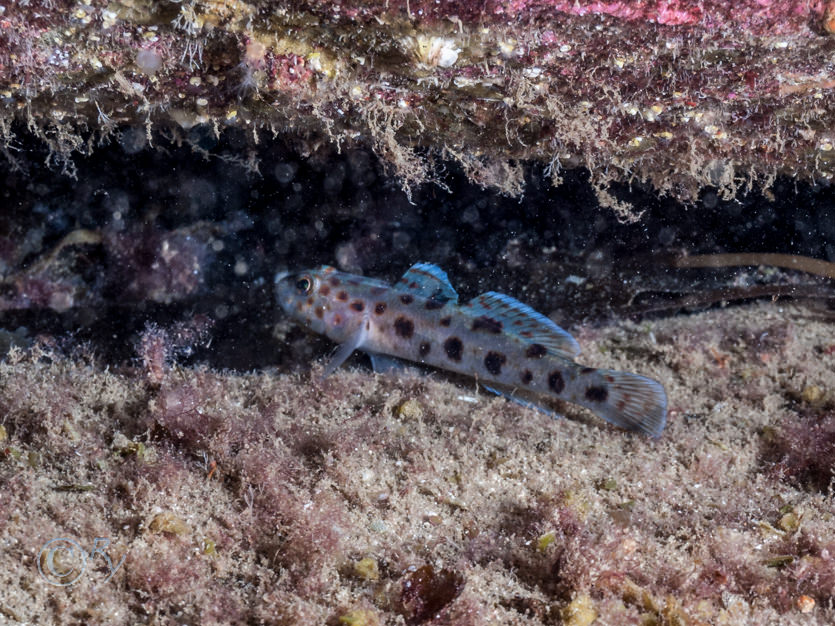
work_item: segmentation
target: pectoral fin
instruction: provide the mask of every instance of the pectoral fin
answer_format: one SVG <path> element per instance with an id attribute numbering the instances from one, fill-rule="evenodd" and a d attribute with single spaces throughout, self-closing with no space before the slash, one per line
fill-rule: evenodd
<path id="1" fill-rule="evenodd" d="M 360 348 L 365 340 L 367 334 L 364 323 L 360 329 L 339 346 L 330 359 L 325 367 L 322 377 L 324 378 L 330 375 L 344 363 L 356 349 Z"/>

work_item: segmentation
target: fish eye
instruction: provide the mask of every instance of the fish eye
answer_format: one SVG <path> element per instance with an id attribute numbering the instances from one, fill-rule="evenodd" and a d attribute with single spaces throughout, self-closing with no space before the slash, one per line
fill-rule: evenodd
<path id="1" fill-rule="evenodd" d="M 295 286 L 297 290 L 305 294 L 309 294 L 311 290 L 312 286 L 312 282 L 310 278 L 305 276 L 296 281 Z"/>

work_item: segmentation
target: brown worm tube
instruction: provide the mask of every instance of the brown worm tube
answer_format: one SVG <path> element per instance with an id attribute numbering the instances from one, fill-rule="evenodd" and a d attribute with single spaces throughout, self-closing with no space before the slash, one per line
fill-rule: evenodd
<path id="1" fill-rule="evenodd" d="M 745 266 L 751 266 L 766 265 L 796 270 L 825 277 L 831 279 L 835 279 L 835 263 L 803 256 L 773 253 L 725 253 L 723 254 L 714 254 L 687 256 L 682 256 L 673 260 L 673 266 L 681 268 Z"/>

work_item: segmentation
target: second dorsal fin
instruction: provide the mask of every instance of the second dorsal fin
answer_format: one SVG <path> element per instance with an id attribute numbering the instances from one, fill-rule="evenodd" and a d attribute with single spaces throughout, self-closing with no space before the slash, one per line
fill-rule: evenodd
<path id="1" fill-rule="evenodd" d="M 466 305 L 472 315 L 478 319 L 483 319 L 482 327 L 493 332 L 501 331 L 518 337 L 527 343 L 540 345 L 548 353 L 573 360 L 580 352 L 580 346 L 571 335 L 548 318 L 525 304 L 509 296 L 496 292 L 486 292 L 476 297 Z"/>
<path id="2" fill-rule="evenodd" d="M 407 291 L 424 298 L 431 298 L 443 303 L 448 303 L 456 304 L 458 300 L 458 294 L 452 286 L 446 273 L 436 265 L 428 263 L 415 263 L 395 285 L 395 289 L 402 291 Z"/>

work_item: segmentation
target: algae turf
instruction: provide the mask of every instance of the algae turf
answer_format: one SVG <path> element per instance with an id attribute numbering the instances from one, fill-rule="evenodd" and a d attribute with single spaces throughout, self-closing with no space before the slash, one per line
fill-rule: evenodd
<path id="1" fill-rule="evenodd" d="M 0 556 L 4 593 L 0 608 L 6 619 L 56 623 L 308 623 L 379 624 L 399 619 L 411 624 L 540 624 L 674 620 L 681 623 L 831 623 L 835 521 L 831 514 L 831 454 L 810 460 L 796 447 L 809 433 L 831 430 L 835 365 L 827 318 L 805 305 L 761 303 L 642 323 L 584 327 L 577 338 L 600 367 L 643 367 L 666 384 L 671 398 L 670 425 L 658 442 L 602 426 L 578 409 L 559 421 L 464 386 L 424 375 L 377 376 L 362 368 L 340 371 L 322 382 L 316 374 L 237 374 L 137 359 L 138 367 L 105 368 L 93 358 L 66 354 L 39 343 L 29 350 L 14 348 L 0 367 L 0 401 L 4 407 L 0 446 L 0 529 L 5 547 Z"/>

